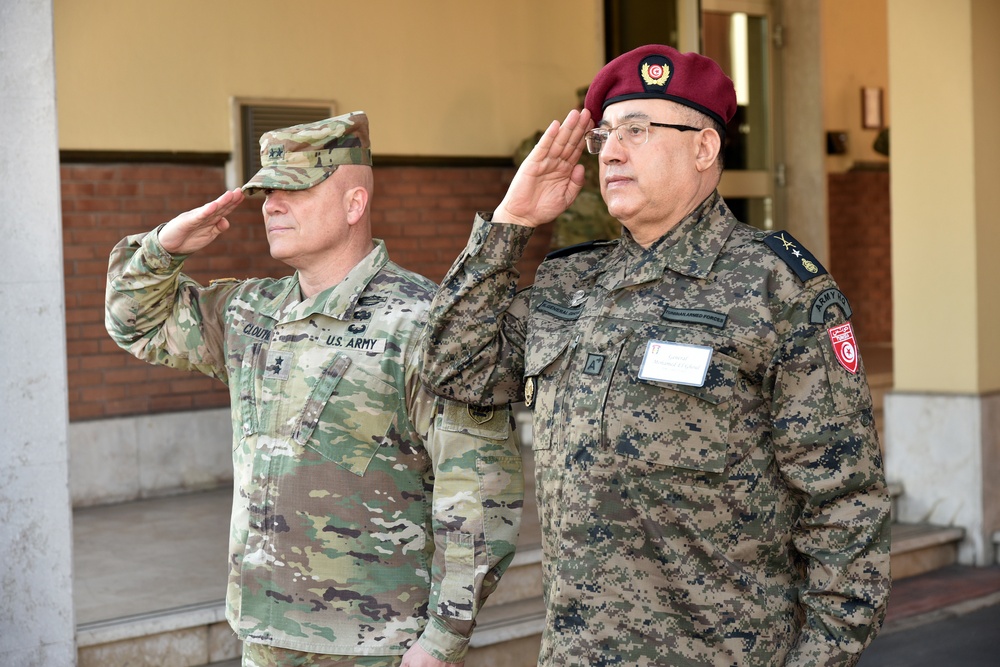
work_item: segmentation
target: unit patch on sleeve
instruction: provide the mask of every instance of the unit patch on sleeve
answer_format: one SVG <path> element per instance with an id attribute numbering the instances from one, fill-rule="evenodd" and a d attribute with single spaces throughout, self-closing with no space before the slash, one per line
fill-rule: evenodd
<path id="1" fill-rule="evenodd" d="M 825 321 L 825 313 L 832 306 L 836 305 L 842 310 L 846 319 L 850 319 L 852 315 L 852 310 L 846 296 L 839 290 L 835 288 L 828 288 L 819 294 L 814 301 L 811 308 L 810 318 L 810 322 L 814 324 L 823 324 Z"/>
<path id="2" fill-rule="evenodd" d="M 799 279 L 804 282 L 827 273 L 826 269 L 822 266 L 818 260 L 793 237 L 788 232 L 780 231 L 767 236 L 762 241 L 794 271 Z"/>
<path id="3" fill-rule="evenodd" d="M 838 362 L 848 371 L 852 374 L 857 374 L 859 363 L 859 356 L 856 342 L 850 322 L 828 329 L 828 333 Z"/>

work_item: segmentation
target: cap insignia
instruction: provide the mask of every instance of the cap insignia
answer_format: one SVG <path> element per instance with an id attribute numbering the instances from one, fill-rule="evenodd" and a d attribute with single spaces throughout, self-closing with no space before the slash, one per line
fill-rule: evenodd
<path id="1" fill-rule="evenodd" d="M 651 92 L 655 91 L 660 92 L 665 88 L 672 74 L 672 64 L 670 60 L 663 56 L 650 56 L 643 60 L 640 67 L 640 73 L 647 92 Z"/>
<path id="2" fill-rule="evenodd" d="M 268 148 L 268 159 L 274 160 L 281 159 L 284 154 L 284 147 L 279 145 L 280 146 L 273 146 Z"/>

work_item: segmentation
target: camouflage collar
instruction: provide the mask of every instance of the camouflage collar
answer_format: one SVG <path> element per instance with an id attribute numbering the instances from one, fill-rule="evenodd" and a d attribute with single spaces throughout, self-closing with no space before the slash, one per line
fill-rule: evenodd
<path id="1" fill-rule="evenodd" d="M 669 243 L 670 247 L 663 253 L 665 266 L 673 271 L 693 278 L 704 279 L 710 274 L 712 267 L 737 223 L 721 196 L 715 191 L 696 209 L 656 244 Z"/>
<path id="2" fill-rule="evenodd" d="M 666 234 L 648 248 L 644 248 L 635 241 L 627 229 L 623 228 L 621 243 L 590 270 L 593 274 L 607 274 L 601 282 L 614 284 L 621 287 L 659 280 L 667 269 L 692 278 L 703 279 L 708 276 L 726 241 L 736 225 L 736 221 L 718 193 L 714 192 L 700 206 Z M 623 261 L 627 266 L 620 266 Z"/>
<path id="3" fill-rule="evenodd" d="M 259 312 L 263 315 L 282 321 L 292 321 L 302 319 L 315 314 L 320 314 L 345 321 L 351 317 L 358 300 L 365 291 L 368 285 L 389 261 L 388 254 L 384 242 L 380 239 L 373 239 L 375 246 L 369 254 L 355 266 L 343 281 L 301 302 L 301 292 L 299 286 L 298 273 L 287 279 L 288 286 L 269 301 L 262 302 Z"/>

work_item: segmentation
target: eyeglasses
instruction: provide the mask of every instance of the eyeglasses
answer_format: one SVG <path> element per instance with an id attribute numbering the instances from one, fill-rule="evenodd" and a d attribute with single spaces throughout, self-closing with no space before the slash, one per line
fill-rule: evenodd
<path id="1" fill-rule="evenodd" d="M 700 131 L 705 128 L 699 128 L 687 125 L 650 122 L 627 122 L 613 128 L 595 128 L 586 133 L 585 138 L 587 150 L 591 154 L 599 154 L 613 131 L 623 144 L 631 146 L 641 146 L 648 142 L 649 127 L 653 126 L 673 129 L 684 132 L 689 131 Z"/>

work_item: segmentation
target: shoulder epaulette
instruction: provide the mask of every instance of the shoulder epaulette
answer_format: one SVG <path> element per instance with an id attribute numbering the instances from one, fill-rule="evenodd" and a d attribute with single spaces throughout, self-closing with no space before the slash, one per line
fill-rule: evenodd
<path id="1" fill-rule="evenodd" d="M 822 265 L 814 256 L 786 231 L 778 231 L 763 238 L 763 242 L 781 259 L 792 269 L 800 280 L 804 282 L 827 273 L 826 269 Z"/>
<path id="2" fill-rule="evenodd" d="M 620 242 L 617 240 L 598 240 L 594 241 L 589 241 L 557 249 L 547 254 L 543 261 L 551 259 L 556 259 L 565 257 L 601 246 L 614 245 Z"/>
<path id="3" fill-rule="evenodd" d="M 240 282 L 240 279 L 233 277 L 226 278 L 221 278 L 210 280 L 209 286 L 214 286 L 220 284 L 227 284 Z"/>

